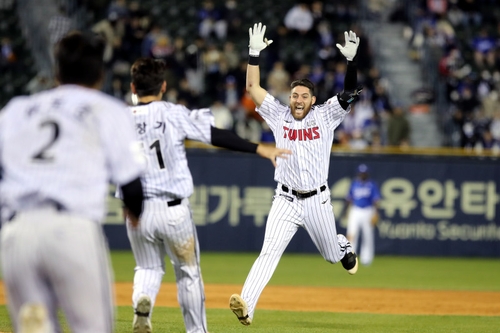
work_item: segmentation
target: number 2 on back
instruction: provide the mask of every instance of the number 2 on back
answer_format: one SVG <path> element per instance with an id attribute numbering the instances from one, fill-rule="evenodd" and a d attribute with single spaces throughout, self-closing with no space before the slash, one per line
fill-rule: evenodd
<path id="1" fill-rule="evenodd" d="M 48 120 L 40 124 L 40 128 L 49 127 L 51 127 L 53 135 L 49 142 L 44 145 L 39 152 L 35 154 L 32 158 L 34 160 L 40 162 L 52 162 L 55 158 L 49 154 L 48 155 L 48 150 L 52 147 L 58 138 L 59 136 L 59 132 L 60 132 L 58 123 L 57 122 Z"/>

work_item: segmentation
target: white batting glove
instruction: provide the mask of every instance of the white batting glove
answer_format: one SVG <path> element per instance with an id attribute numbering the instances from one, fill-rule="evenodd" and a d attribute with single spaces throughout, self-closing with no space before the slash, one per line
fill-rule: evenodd
<path id="1" fill-rule="evenodd" d="M 249 54 L 252 56 L 258 57 L 261 51 L 274 41 L 263 38 L 266 30 L 266 26 L 259 22 L 259 24 L 255 23 L 253 29 L 249 27 Z"/>
<path id="2" fill-rule="evenodd" d="M 345 38 L 345 46 L 341 46 L 341 45 L 337 43 L 336 46 L 345 57 L 348 61 L 352 61 L 356 55 L 358 46 L 359 46 L 359 39 L 353 31 L 349 31 L 349 34 L 346 30 L 346 32 L 344 32 Z"/>

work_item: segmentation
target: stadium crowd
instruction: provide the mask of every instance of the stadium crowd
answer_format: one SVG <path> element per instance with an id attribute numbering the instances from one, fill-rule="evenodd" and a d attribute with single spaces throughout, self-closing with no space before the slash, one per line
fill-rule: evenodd
<path id="1" fill-rule="evenodd" d="M 362 97 L 336 132 L 335 144 L 355 148 L 410 145 L 410 126 L 407 107 L 391 98 L 390 85 L 374 64 L 372 46 L 359 23 L 361 1 L 340 0 L 333 2 L 307 0 L 292 2 L 267 16 L 262 14 L 271 9 L 247 1 L 225 0 L 213 0 L 195 1 L 181 8 L 181 4 L 160 5 L 159 1 L 120 0 L 106 1 L 79 0 L 79 4 L 96 13 L 88 24 L 88 28 L 102 35 L 107 42 L 106 55 L 107 72 L 105 92 L 131 103 L 129 66 L 140 55 L 164 60 L 168 67 L 166 100 L 183 104 L 190 108 L 211 107 L 218 127 L 234 130 L 238 135 L 253 141 L 272 142 L 274 138 L 254 109 L 254 105 L 245 92 L 245 78 L 248 46 L 246 42 L 248 30 L 255 17 L 260 17 L 268 27 L 268 35 L 274 42 L 263 55 L 262 80 L 267 89 L 284 102 L 288 102 L 289 84 L 293 79 L 306 77 L 316 84 L 317 103 L 322 103 L 341 89 L 346 67 L 345 62 L 334 45 L 343 38 L 343 30 L 354 30 L 361 40 L 357 58 L 360 82 L 364 87 Z M 400 3 L 388 19 L 408 25 L 409 56 L 416 61 L 423 61 L 429 56 L 434 58 L 436 68 L 425 71 L 444 88 L 433 93 L 445 95 L 446 107 L 439 111 L 445 138 L 444 146 L 491 148 L 500 149 L 500 104 L 499 100 L 500 78 L 500 14 L 494 0 L 418 0 L 409 7 L 407 2 L 390 0 L 366 0 L 372 18 L 388 3 Z M 31 94 L 50 85 L 45 77 L 35 77 L 28 87 Z M 166 10 L 176 14 L 182 25 L 177 29 L 165 23 Z M 4 40 L 2 64 L 14 55 L 9 55 L 8 40 Z M 194 33 L 181 33 L 191 22 L 194 17 L 197 21 Z M 188 12 L 195 13 L 187 18 Z"/>
<path id="2" fill-rule="evenodd" d="M 391 15 L 393 20 L 402 19 L 410 28 L 409 41 L 412 52 L 410 55 L 419 61 L 426 57 L 435 57 L 437 65 L 435 80 L 444 87 L 443 94 L 447 102 L 445 110 L 439 110 L 443 120 L 443 129 L 446 139 L 446 145 L 457 147 L 500 150 L 500 9 L 496 0 L 419 0 L 407 17 L 400 9 Z"/>

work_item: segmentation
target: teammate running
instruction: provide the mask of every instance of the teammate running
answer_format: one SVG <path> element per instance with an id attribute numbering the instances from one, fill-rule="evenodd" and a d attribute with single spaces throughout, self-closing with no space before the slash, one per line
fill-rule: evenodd
<path id="1" fill-rule="evenodd" d="M 355 274 L 358 267 L 357 257 L 345 236 L 336 232 L 335 220 L 331 204 L 331 197 L 327 178 L 334 130 L 342 121 L 350 109 L 350 104 L 356 100 L 360 92 L 357 88 L 357 70 L 353 61 L 359 44 L 359 39 L 353 31 L 345 33 L 346 46 L 336 45 L 348 61 L 343 93 L 328 100 L 325 104 L 315 106 L 314 86 L 310 80 L 302 79 L 291 83 L 290 106 L 285 106 L 260 86 L 259 53 L 273 42 L 264 38 L 266 27 L 259 23 L 249 30 L 250 37 L 246 87 L 257 107 L 257 111 L 265 120 L 273 132 L 277 145 L 291 150 L 292 154 L 289 159 L 278 161 L 275 173 L 275 180 L 278 184 L 267 222 L 262 250 L 252 267 L 244 284 L 241 295 L 233 294 L 230 298 L 229 306 L 243 325 L 251 325 L 259 297 L 274 272 L 283 253 L 299 227 L 305 228 L 323 257 L 330 263 L 342 262 L 343 267 L 351 274 Z"/>
<path id="2" fill-rule="evenodd" d="M 204 288 L 200 270 L 199 244 L 188 198 L 193 194 L 193 181 L 187 162 L 184 142 L 186 138 L 241 152 L 256 153 L 271 160 L 275 165 L 277 157 L 283 157 L 290 151 L 252 143 L 242 139 L 229 131 L 218 129 L 213 126 L 214 119 L 209 109 L 189 110 L 184 106 L 162 101 L 162 97 L 166 90 L 165 78 L 166 66 L 162 61 L 140 57 L 132 66 L 131 71 L 132 80 L 131 91 L 138 95 L 139 105 L 129 108 L 135 119 L 137 133 L 141 142 L 148 161 L 147 171 L 143 179 L 145 198 L 144 212 L 139 227 L 135 228 L 127 224 L 128 234 L 136 262 L 132 300 L 135 311 L 133 326 L 133 333 L 152 332 L 151 313 L 165 270 L 164 258 L 167 254 L 174 268 L 178 290 L 178 300 L 181 307 L 187 333 L 207 333 Z"/>
<path id="3" fill-rule="evenodd" d="M 114 300 L 108 250 L 100 223 L 105 217 L 109 179 L 119 185 L 134 225 L 142 211 L 143 193 L 139 177 L 144 167 L 143 158 L 138 152 L 133 121 L 124 103 L 98 91 L 102 83 L 104 42 L 100 39 L 75 32 L 64 37 L 58 44 L 55 55 L 57 62 L 57 78 L 62 86 L 27 97 L 18 97 L 11 100 L 0 114 L 0 168 L 4 170 L 0 184 L 0 199 L 2 211 L 1 254 L 3 278 L 7 291 L 9 312 L 15 332 L 62 333 L 58 320 L 58 307 L 63 311 L 72 333 L 102 332 L 112 333 L 114 326 Z"/>

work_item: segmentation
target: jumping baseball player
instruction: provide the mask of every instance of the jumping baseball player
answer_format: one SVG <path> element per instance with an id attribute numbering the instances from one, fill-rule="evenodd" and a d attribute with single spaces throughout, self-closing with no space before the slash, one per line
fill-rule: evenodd
<path id="1" fill-rule="evenodd" d="M 58 319 L 58 309 L 63 311 L 72 332 L 79 333 L 99 332 L 112 333 L 114 326 L 114 299 L 108 250 L 100 223 L 105 218 L 109 180 L 120 185 L 125 204 L 135 225 L 142 211 L 143 194 L 140 176 L 144 168 L 144 157 L 138 152 L 133 120 L 124 103 L 99 91 L 103 76 L 103 62 L 104 42 L 100 39 L 74 32 L 62 38 L 56 49 L 57 71 L 56 76 L 61 85 L 56 88 L 27 97 L 18 97 L 11 100 L 0 114 L 0 164 L 3 174 L 0 183 L 0 200 L 2 212 L 1 247 L 1 264 L 8 297 L 8 308 L 15 332 L 47 333 L 62 332 Z"/>
<path id="2" fill-rule="evenodd" d="M 133 323 L 133 333 L 152 332 L 151 313 L 165 270 L 164 258 L 167 254 L 174 268 L 178 290 L 178 300 L 181 307 L 187 333 L 207 333 L 204 288 L 200 270 L 199 244 L 188 198 L 193 194 L 193 181 L 187 162 L 184 142 L 186 138 L 242 152 L 256 153 L 270 159 L 274 164 L 277 157 L 283 157 L 288 151 L 268 146 L 258 145 L 242 139 L 229 131 L 218 129 L 213 126 L 214 119 L 209 109 L 189 110 L 184 106 L 162 101 L 162 97 L 166 90 L 165 72 L 167 66 L 161 61 L 140 57 L 131 68 L 131 91 L 138 95 L 139 105 L 129 108 L 135 119 L 136 130 L 148 162 L 147 171 L 143 179 L 145 198 L 144 212 L 138 229 L 127 223 L 128 234 L 136 262 L 132 300 L 135 311 Z"/>
<path id="3" fill-rule="evenodd" d="M 374 234 L 374 227 L 378 221 L 378 215 L 377 208 L 380 197 L 380 192 L 377 184 L 369 178 L 368 168 L 364 163 L 357 167 L 358 176 L 351 184 L 346 200 L 346 205 L 344 206 L 343 213 L 348 210 L 347 238 L 351 243 L 354 250 L 358 250 L 358 243 L 360 230 L 362 234 L 362 241 L 359 253 L 360 263 L 364 265 L 370 265 L 373 261 L 375 249 Z"/>
<path id="4" fill-rule="evenodd" d="M 327 178 L 334 130 L 342 121 L 350 109 L 350 104 L 356 100 L 360 92 L 357 88 L 357 70 L 353 61 L 359 44 L 359 39 L 354 32 L 345 32 L 346 46 L 336 45 L 349 62 L 344 84 L 344 92 L 331 98 L 323 105 L 315 105 L 314 86 L 308 79 L 294 81 L 291 85 L 290 106 L 283 105 L 260 86 L 259 53 L 273 42 L 264 38 L 266 27 L 259 23 L 250 28 L 249 58 L 246 87 L 257 107 L 257 111 L 265 120 L 273 132 L 277 146 L 293 151 L 288 159 L 278 159 L 274 180 L 278 183 L 267 222 L 262 250 L 252 267 L 244 284 L 241 295 L 234 294 L 230 297 L 229 306 L 243 325 L 251 325 L 259 297 L 274 272 L 283 253 L 299 227 L 303 227 L 309 234 L 322 256 L 330 263 L 341 262 L 344 268 L 351 274 L 355 274 L 358 267 L 357 257 L 345 236 L 337 233 Z"/>

